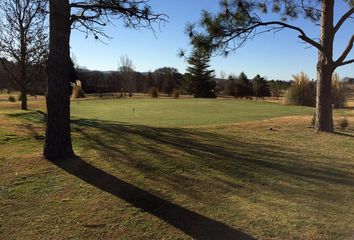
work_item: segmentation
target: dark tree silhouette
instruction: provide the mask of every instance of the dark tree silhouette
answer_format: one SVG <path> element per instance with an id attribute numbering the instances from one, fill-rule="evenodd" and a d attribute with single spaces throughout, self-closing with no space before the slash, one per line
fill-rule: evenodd
<path id="1" fill-rule="evenodd" d="M 209 70 L 210 66 L 209 61 L 210 63 L 210 55 L 207 53 L 198 49 L 194 49 L 191 55 L 187 60 L 189 65 L 187 69 L 187 73 L 185 77 L 185 81 L 186 81 L 185 85 L 189 93 L 194 94 L 194 97 L 199 98 L 199 97 L 206 98 L 215 98 L 215 90 L 216 82 L 212 79 L 214 78 L 213 74 L 214 70 Z"/>
<path id="2" fill-rule="evenodd" d="M 236 88 L 237 96 L 241 98 L 250 98 L 252 95 L 252 84 L 245 73 L 243 72 L 241 72 L 236 82 Z"/>
<path id="3" fill-rule="evenodd" d="M 123 78 L 123 80 L 124 92 L 128 91 L 129 92 L 129 96 L 133 96 L 133 93 L 136 92 L 136 87 L 135 68 L 133 63 L 131 59 L 126 55 L 125 56 L 121 56 L 120 61 L 121 65 L 118 69 L 121 74 Z"/>
<path id="4" fill-rule="evenodd" d="M 69 41 L 70 43 L 70 33 L 72 28 L 91 34 L 97 39 L 101 36 L 106 36 L 103 29 L 112 19 L 120 19 L 128 28 L 138 28 L 143 27 L 153 29 L 151 24 L 165 20 L 165 15 L 157 14 L 153 13 L 149 5 L 149 0 L 82 0 L 84 1 L 68 0 L 49 0 L 50 26 L 50 33 L 49 56 L 47 69 L 48 73 L 47 114 L 47 124 L 44 150 L 43 154 L 45 158 L 53 160 L 69 158 L 74 156 L 71 139 L 70 120 L 70 70 L 71 66 Z"/>
<path id="5" fill-rule="evenodd" d="M 21 109 L 27 110 L 27 94 L 30 87 L 40 76 L 43 71 L 43 67 L 48 55 L 48 43 L 45 23 L 47 2 L 38 0 L 2 0 L 0 3 L 0 61 L 4 70 L 8 73 L 12 85 L 21 92 Z"/>
<path id="6" fill-rule="evenodd" d="M 267 82 L 264 78 L 259 75 L 258 74 L 255 78 L 254 77 L 252 81 L 253 97 L 254 95 L 257 99 L 266 97 L 270 97 L 270 90 L 269 86 Z"/>
<path id="7" fill-rule="evenodd" d="M 352 49 L 354 41 L 354 36 L 353 32 L 348 32 L 349 38 L 348 44 L 337 59 L 333 59 L 333 55 L 334 41 L 336 34 L 346 21 L 351 18 L 354 13 L 354 1 L 350 0 L 343 0 L 348 3 L 349 8 L 343 15 L 339 17 L 337 23 L 334 23 L 335 0 L 329 0 L 316 1 L 310 0 L 286 0 L 282 1 L 276 0 L 271 1 L 265 0 L 252 1 L 244 0 L 223 0 L 221 3 L 221 9 L 219 13 L 215 15 L 207 11 L 203 11 L 201 22 L 202 30 L 197 33 L 194 29 L 196 25 L 194 24 L 188 26 L 188 33 L 191 38 L 194 45 L 205 48 L 207 50 L 222 54 L 226 56 L 232 51 L 244 45 L 250 39 L 261 33 L 272 31 L 275 32 L 285 28 L 293 30 L 297 32 L 300 39 L 318 50 L 317 77 L 316 118 L 315 129 L 318 131 L 333 132 L 333 128 L 331 87 L 331 81 L 332 75 L 336 68 L 353 63 L 354 59 L 348 59 L 348 56 Z M 292 20 L 300 17 L 307 19 L 319 26 L 320 30 L 319 42 L 309 37 L 301 26 L 292 25 L 288 20 Z M 267 21 L 263 21 L 259 16 L 258 12 L 266 13 L 269 9 L 280 15 L 281 20 Z"/>
<path id="8" fill-rule="evenodd" d="M 173 91 L 179 87 L 182 76 L 178 71 L 176 68 L 168 67 L 163 67 L 155 70 L 153 75 L 155 78 L 155 85 L 158 87 L 159 91 L 163 92 L 169 95 L 171 95 Z"/>
<path id="9" fill-rule="evenodd" d="M 232 96 L 235 98 L 237 98 L 237 92 L 236 87 L 237 89 L 237 82 L 236 84 L 237 79 L 234 75 L 230 75 L 228 78 L 227 82 L 226 80 L 225 92 L 227 95 Z"/>
<path id="10" fill-rule="evenodd" d="M 291 84 L 290 82 L 278 80 L 270 80 L 269 83 L 269 85 L 271 96 L 276 98 L 277 100 L 281 96 L 282 92 L 289 88 Z"/>

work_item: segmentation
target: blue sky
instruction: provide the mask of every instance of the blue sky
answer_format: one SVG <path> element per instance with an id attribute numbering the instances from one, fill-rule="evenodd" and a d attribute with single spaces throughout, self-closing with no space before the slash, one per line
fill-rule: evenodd
<path id="1" fill-rule="evenodd" d="M 120 22 L 116 22 L 114 27 L 109 25 L 106 29 L 106 33 L 113 38 L 104 44 L 90 36 L 86 39 L 84 34 L 74 30 L 71 36 L 71 49 L 77 59 L 78 64 L 92 70 L 116 70 L 120 64 L 120 57 L 125 54 L 132 60 L 137 71 L 143 72 L 167 66 L 177 68 L 181 73 L 185 72 L 187 63 L 177 56 L 179 48 L 189 50 L 189 42 L 184 30 L 187 22 L 197 22 L 200 18 L 201 10 L 204 9 L 215 12 L 219 9 L 219 0 L 151 0 L 150 4 L 155 12 L 164 13 L 169 16 L 168 23 L 156 27 L 156 36 L 148 29 L 133 30 L 124 28 Z M 263 34 L 250 41 L 243 47 L 226 58 L 220 56 L 212 58 L 211 67 L 218 77 L 223 70 L 226 74 L 239 74 L 242 70 L 252 79 L 257 73 L 270 79 L 280 79 L 287 80 L 291 79 L 291 75 L 303 71 L 314 79 L 316 75 L 317 52 L 315 48 L 310 48 L 299 40 L 295 31 L 284 30 L 275 34 L 271 33 Z M 335 39 L 335 57 L 346 47 L 348 39 L 354 32 L 354 19 L 345 24 Z M 306 21 L 299 19 L 292 23 L 303 28 L 309 36 L 316 38 L 319 34 L 319 28 Z M 343 77 L 348 76 L 354 77 L 354 64 L 339 68 L 337 72 Z M 341 15 L 347 8 L 342 1 L 337 1 L 336 16 Z M 270 19 L 276 19 L 280 17 L 269 14 L 263 16 Z M 350 58 L 354 58 L 354 50 L 351 51 Z"/>

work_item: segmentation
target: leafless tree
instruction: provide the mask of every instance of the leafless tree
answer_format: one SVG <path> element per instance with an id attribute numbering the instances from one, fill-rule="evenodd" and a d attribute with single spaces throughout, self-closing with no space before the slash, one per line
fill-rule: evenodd
<path id="1" fill-rule="evenodd" d="M 132 96 L 133 94 L 136 90 L 135 68 L 131 59 L 126 55 L 120 57 L 120 66 L 118 70 L 121 72 L 123 80 L 123 84 L 124 92 L 128 91 L 129 92 L 129 96 Z"/>
<path id="2" fill-rule="evenodd" d="M 3 67 L 8 73 L 11 81 L 14 86 L 21 91 L 21 109 L 27 110 L 27 94 L 31 84 L 39 78 L 39 74 L 43 73 L 43 67 L 48 55 L 48 46 L 47 29 L 45 25 L 47 2 L 42 0 L 2 0 L 0 3 L 0 61 Z"/>

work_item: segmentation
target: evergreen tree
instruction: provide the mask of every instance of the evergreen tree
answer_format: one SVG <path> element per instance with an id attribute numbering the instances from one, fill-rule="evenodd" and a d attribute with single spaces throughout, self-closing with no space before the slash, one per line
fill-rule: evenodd
<path id="1" fill-rule="evenodd" d="M 252 96 L 252 85 L 247 76 L 244 72 L 241 72 L 239 76 L 237 81 L 236 82 L 236 93 L 237 97 L 242 98 L 250 98 L 248 97 Z"/>
<path id="2" fill-rule="evenodd" d="M 226 84 L 226 88 L 225 91 L 227 95 L 232 96 L 235 98 L 237 97 L 237 82 L 236 84 L 237 78 L 235 76 L 231 75 L 230 75 L 228 79 Z"/>
<path id="3" fill-rule="evenodd" d="M 257 99 L 266 97 L 270 97 L 270 90 L 269 86 L 267 82 L 264 78 L 259 75 L 257 75 L 253 80 L 252 82 L 253 94 Z"/>
<path id="4" fill-rule="evenodd" d="M 185 75 L 186 83 L 185 85 L 189 93 L 194 94 L 194 97 L 199 98 L 215 98 L 215 90 L 216 82 L 212 79 L 214 78 L 213 74 L 214 70 L 209 70 L 210 64 L 209 65 L 210 59 L 210 55 L 203 52 L 201 50 L 195 49 L 192 53 L 188 60 L 189 65 L 190 65 L 187 69 L 187 74 Z"/>

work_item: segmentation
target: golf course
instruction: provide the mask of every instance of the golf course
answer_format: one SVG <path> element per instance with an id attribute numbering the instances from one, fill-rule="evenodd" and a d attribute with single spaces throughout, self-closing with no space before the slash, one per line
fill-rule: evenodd
<path id="1" fill-rule="evenodd" d="M 29 99 L 29 111 L 18 110 L 20 102 L 0 101 L 0 239 L 272 239 L 350 239 L 354 237 L 354 129 L 352 124 L 346 129 L 336 128 L 335 133 L 316 133 L 310 125 L 315 109 L 310 107 L 290 106 L 266 101 L 221 99 L 154 99 L 147 97 L 126 99 L 91 99 L 71 101 L 71 125 L 73 146 L 78 158 L 61 161 L 47 161 L 42 156 L 45 131 L 46 112 L 44 99 Z M 334 111 L 334 123 L 346 116 L 350 123 L 354 123 L 354 111 L 352 107 Z"/>

